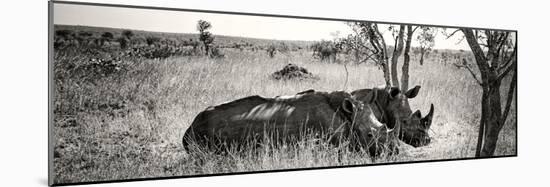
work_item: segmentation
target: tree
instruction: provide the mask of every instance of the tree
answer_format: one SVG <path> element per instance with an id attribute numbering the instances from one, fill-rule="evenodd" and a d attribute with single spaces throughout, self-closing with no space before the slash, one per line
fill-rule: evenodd
<path id="1" fill-rule="evenodd" d="M 347 37 L 352 38 L 356 40 L 349 43 L 357 44 L 358 48 L 357 51 L 361 51 L 359 56 L 361 56 L 363 62 L 370 60 L 380 67 L 383 72 L 384 79 L 387 87 L 391 87 L 392 83 L 390 79 L 390 74 L 388 60 L 389 62 L 388 50 L 383 36 L 378 27 L 378 23 L 366 22 L 352 22 L 347 24 L 352 28 L 356 37 Z"/>
<path id="2" fill-rule="evenodd" d="M 73 31 L 69 30 L 57 30 L 55 31 L 55 35 L 54 48 L 56 49 L 62 46 L 63 45 L 71 44 L 75 37 L 75 35 Z"/>
<path id="3" fill-rule="evenodd" d="M 377 54 L 384 51 L 376 51 L 375 45 L 370 42 L 377 39 L 373 37 L 377 37 L 376 33 L 370 33 L 375 31 L 372 30 L 378 25 L 372 25 L 366 22 L 348 22 L 347 24 L 351 27 L 353 33 L 344 38 L 342 38 L 338 41 L 337 45 L 339 45 L 343 53 L 348 54 L 352 53 L 354 57 L 357 64 L 363 63 L 369 61 L 373 61 L 377 65 L 382 66 L 380 59 L 377 58 Z"/>
<path id="4" fill-rule="evenodd" d="M 118 39 L 117 37 L 117 42 L 119 42 L 121 50 L 122 49 L 126 49 L 128 46 L 129 40 L 127 38 L 123 37 L 119 37 Z"/>
<path id="5" fill-rule="evenodd" d="M 387 45 L 383 35 L 379 29 L 378 24 L 369 22 L 351 22 L 347 24 L 351 27 L 353 33 L 340 40 L 340 44 L 343 51 L 347 53 L 352 52 L 356 59 L 360 59 L 359 63 L 371 60 L 380 67 L 383 72 L 385 82 L 387 87 L 395 86 L 404 90 L 408 90 L 409 74 L 410 54 L 412 40 L 414 33 L 418 28 L 422 28 L 423 32 L 417 38 L 421 44 L 424 40 L 431 41 L 425 43 L 432 43 L 425 49 L 431 48 L 434 44 L 435 32 L 437 28 L 430 28 L 419 26 L 407 25 L 401 24 L 397 30 L 395 25 L 390 25 L 388 30 L 392 32 L 394 44 L 394 48 L 391 54 L 391 64 Z M 404 53 L 404 59 L 402 68 L 401 85 L 397 69 L 400 55 Z M 404 43 L 405 35 L 406 30 L 406 40 Z"/>
<path id="6" fill-rule="evenodd" d="M 421 30 L 418 36 L 417 37 L 417 41 L 419 42 L 420 46 L 420 65 L 423 65 L 424 61 L 424 57 L 429 54 L 435 44 L 435 39 L 437 28 L 435 27 L 421 27 L 420 31 Z"/>
<path id="7" fill-rule="evenodd" d="M 160 41 L 161 41 L 161 38 L 154 36 L 148 36 L 150 37 L 146 37 L 146 41 L 147 45 L 152 46 L 150 45 L 154 45 Z"/>
<path id="8" fill-rule="evenodd" d="M 409 79 L 409 72 L 410 56 L 409 54 L 411 46 L 412 38 L 413 34 L 418 27 L 416 27 L 413 29 L 412 25 L 407 25 L 407 36 L 405 44 L 404 55 L 404 59 L 402 68 L 401 85 L 401 90 L 406 90 L 408 89 Z"/>
<path id="9" fill-rule="evenodd" d="M 132 43 L 131 40 L 134 35 L 134 33 L 130 30 L 123 30 L 121 34 L 121 37 L 117 38 L 118 43 L 119 42 L 121 49 L 126 49 Z"/>
<path id="10" fill-rule="evenodd" d="M 473 69 L 469 66 L 469 62 L 463 58 L 463 65 L 471 74 L 483 90 L 482 95 L 482 103 L 481 115 L 476 153 L 476 157 L 488 157 L 494 154 L 499 134 L 507 118 L 513 100 L 517 79 L 517 45 L 516 34 L 508 31 L 484 30 L 475 30 L 467 28 L 463 28 L 455 31 L 451 35 L 461 30 L 474 55 L 475 62 L 479 70 L 480 77 L 478 77 Z M 506 102 L 504 106 L 504 110 L 502 110 L 501 95 L 501 84 L 504 78 L 512 76 L 507 92 Z"/>
<path id="11" fill-rule="evenodd" d="M 363 57 L 361 42 L 361 37 L 356 34 L 349 34 L 348 36 L 344 38 L 340 38 L 337 43 L 344 54 L 352 54 L 354 58 L 353 60 L 357 63 L 362 63 L 367 59 Z"/>
<path id="12" fill-rule="evenodd" d="M 78 31 L 78 37 L 76 37 L 76 38 L 80 45 L 84 44 L 88 44 L 88 43 L 90 39 L 93 35 L 92 33 L 84 31 L 80 31 L 79 33 Z"/>
<path id="13" fill-rule="evenodd" d="M 122 32 L 122 36 L 129 40 L 131 40 L 131 39 L 134 35 L 134 33 L 130 30 L 123 30 Z"/>
<path id="14" fill-rule="evenodd" d="M 275 44 L 271 43 L 273 44 L 271 44 L 267 47 L 266 51 L 271 59 L 272 58 L 275 56 L 277 50 Z"/>
<path id="15" fill-rule="evenodd" d="M 102 47 L 106 41 L 110 41 L 113 40 L 114 36 L 111 32 L 105 32 L 101 35 L 100 44 Z"/>
<path id="16" fill-rule="evenodd" d="M 55 32 L 56 36 L 64 39 L 69 38 L 73 33 L 73 31 L 69 30 L 56 30 Z"/>
<path id="17" fill-rule="evenodd" d="M 352 22 L 347 24 L 352 28 L 353 34 L 348 35 L 348 37 L 341 40 L 343 43 L 343 48 L 345 52 L 353 51 L 355 57 L 361 59 L 360 62 L 371 60 L 377 64 L 383 72 L 385 82 L 387 87 L 393 86 L 400 87 L 404 90 L 408 89 L 409 72 L 408 74 L 410 59 L 410 54 L 412 40 L 414 33 L 421 26 L 405 25 L 399 25 L 399 29 L 395 29 L 395 25 L 390 25 L 388 30 L 392 32 L 394 47 L 391 58 L 391 64 L 388 63 L 390 59 L 387 45 L 383 35 L 380 31 L 376 23 L 364 22 Z M 403 67 L 402 66 L 401 86 L 400 86 L 398 72 L 397 70 L 399 59 L 402 53 L 405 57 Z M 408 35 L 404 44 L 405 30 Z M 426 37 L 418 37 L 422 39 Z M 430 29 L 435 31 L 435 28 Z"/>
<path id="18" fill-rule="evenodd" d="M 400 57 L 403 51 L 403 39 L 404 35 L 405 25 L 400 25 L 397 35 L 394 31 L 393 35 L 394 39 L 395 42 L 391 60 L 391 73 L 392 85 L 396 87 L 399 87 L 399 81 L 397 69 L 398 58 Z M 390 26 L 390 32 L 394 28 Z"/>
<path id="19" fill-rule="evenodd" d="M 214 40 L 214 36 L 208 31 L 212 26 L 210 22 L 202 20 L 199 20 L 197 24 L 197 29 L 199 32 L 199 41 L 201 41 L 203 43 L 205 51 L 205 55 L 208 55 L 210 48 L 210 47 Z"/>
<path id="20" fill-rule="evenodd" d="M 340 50 L 338 46 L 337 42 L 331 41 L 322 40 L 319 42 L 317 42 L 312 45 L 311 48 L 313 51 L 313 56 L 320 59 L 321 61 L 325 61 L 326 60 L 330 62 L 336 62 L 336 57 L 338 53 Z"/>
<path id="21" fill-rule="evenodd" d="M 405 45 L 403 66 L 402 65 L 401 86 L 401 90 L 407 90 L 409 82 L 409 71 L 410 57 L 409 52 L 410 52 L 413 35 L 418 28 L 422 29 L 417 38 L 417 40 L 420 44 L 420 52 L 421 56 L 420 61 L 420 65 L 423 65 L 424 57 L 425 54 L 432 49 L 435 44 L 435 36 L 437 29 L 436 27 L 431 27 L 417 26 L 413 27 L 412 25 L 407 25 L 407 35 Z"/>

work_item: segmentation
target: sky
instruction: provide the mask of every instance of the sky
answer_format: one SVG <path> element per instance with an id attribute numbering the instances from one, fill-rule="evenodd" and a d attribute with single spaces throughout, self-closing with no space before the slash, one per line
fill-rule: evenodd
<path id="1" fill-rule="evenodd" d="M 160 32 L 183 33 L 198 33 L 195 26 L 200 19 L 208 21 L 212 24 L 211 32 L 214 34 L 268 39 L 287 40 L 305 40 L 309 41 L 320 40 L 332 40 L 337 32 L 340 37 L 346 36 L 352 32 L 349 26 L 341 21 L 334 21 L 256 16 L 244 15 L 218 14 L 194 12 L 159 10 L 95 6 L 87 5 L 54 4 L 54 24 L 94 26 L 130 29 Z M 459 49 L 470 50 L 465 40 L 458 43 L 462 35 L 458 32 L 454 37 L 447 39 L 439 32 L 435 39 L 435 49 Z M 382 32 L 383 31 L 388 44 L 394 45 L 391 40 L 391 32 L 386 31 L 387 25 L 378 25 Z M 418 46 L 418 42 L 413 40 L 412 46 Z"/>

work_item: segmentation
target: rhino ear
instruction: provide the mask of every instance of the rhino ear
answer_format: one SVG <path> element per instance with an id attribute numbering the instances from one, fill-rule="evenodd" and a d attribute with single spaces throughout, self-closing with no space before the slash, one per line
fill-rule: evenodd
<path id="1" fill-rule="evenodd" d="M 349 114 L 352 114 L 354 110 L 354 106 L 355 107 L 352 101 L 351 100 L 346 98 L 346 100 L 345 98 L 342 104 L 342 107 L 343 111 Z"/>
<path id="2" fill-rule="evenodd" d="M 412 98 L 416 97 L 418 93 L 420 88 L 422 88 L 418 85 L 413 88 L 407 91 L 405 94 L 408 98 Z"/>
<path id="3" fill-rule="evenodd" d="M 412 116 L 417 118 L 420 119 L 422 118 L 421 112 L 422 111 L 419 110 L 415 111 L 412 115 Z"/>
<path id="4" fill-rule="evenodd" d="M 401 93 L 401 90 L 399 88 L 395 87 L 391 87 L 389 91 L 389 93 L 390 99 L 394 99 L 397 95 Z"/>

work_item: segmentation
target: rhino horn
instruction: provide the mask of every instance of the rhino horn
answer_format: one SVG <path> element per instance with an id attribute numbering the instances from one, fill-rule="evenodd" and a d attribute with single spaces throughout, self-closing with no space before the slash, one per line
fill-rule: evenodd
<path id="1" fill-rule="evenodd" d="M 422 121 L 425 126 L 425 127 L 429 128 L 431 125 L 434 112 L 434 108 L 433 104 L 431 104 L 429 112 L 423 119 L 422 117 Z"/>

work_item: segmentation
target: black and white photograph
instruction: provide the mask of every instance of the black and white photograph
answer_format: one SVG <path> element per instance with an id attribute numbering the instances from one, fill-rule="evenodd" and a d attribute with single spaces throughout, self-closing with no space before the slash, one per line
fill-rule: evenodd
<path id="1" fill-rule="evenodd" d="M 340 19 L 185 9 L 156 8 L 77 3 L 60 1 L 50 3 L 50 109 L 52 115 L 49 126 L 49 185 L 62 185 L 248 173 L 364 166 L 518 156 L 518 31 L 505 29 L 449 26 L 415 23 L 383 22 L 372 20 Z"/>

